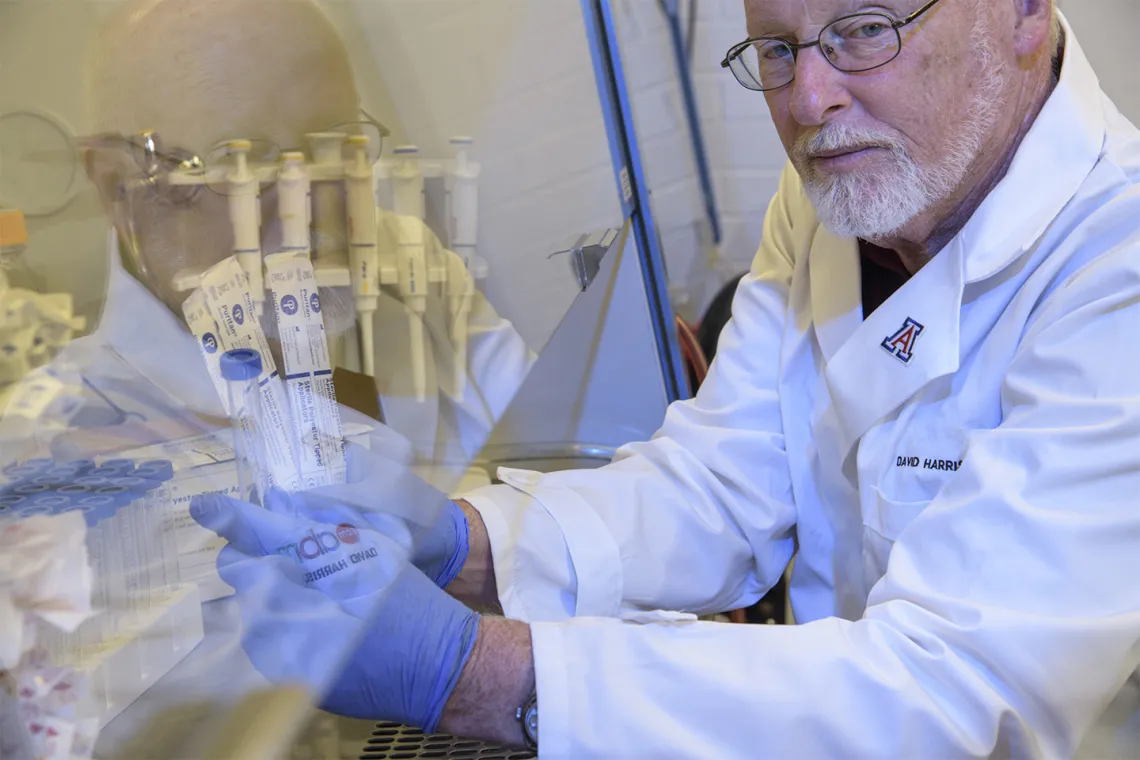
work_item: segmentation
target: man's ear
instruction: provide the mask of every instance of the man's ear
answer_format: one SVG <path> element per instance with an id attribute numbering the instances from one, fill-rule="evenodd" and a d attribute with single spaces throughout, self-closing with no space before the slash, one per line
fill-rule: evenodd
<path id="1" fill-rule="evenodd" d="M 1054 20 L 1054 0 L 1013 0 L 1015 22 L 1014 35 L 1015 54 L 1020 58 L 1033 56 L 1039 53 L 1050 44 Z"/>

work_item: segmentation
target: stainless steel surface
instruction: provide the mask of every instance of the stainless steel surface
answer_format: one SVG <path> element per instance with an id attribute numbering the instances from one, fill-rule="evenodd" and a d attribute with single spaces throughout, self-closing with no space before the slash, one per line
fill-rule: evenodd
<path id="1" fill-rule="evenodd" d="M 474 464 L 484 469 L 493 482 L 498 482 L 497 469 L 503 467 L 533 470 L 540 472 L 553 472 L 571 469 L 590 469 L 603 466 L 611 461 L 616 451 L 613 447 L 592 444 L 559 442 L 555 443 L 500 444 L 486 446 Z"/>
<path id="2" fill-rule="evenodd" d="M 360 756 L 360 760 L 416 760 L 422 758 L 493 760 L 529 760 L 535 757 L 533 753 L 523 750 L 510 750 L 476 741 L 459 739 L 441 734 L 425 735 L 422 731 L 393 723 L 383 722 L 376 725 Z"/>

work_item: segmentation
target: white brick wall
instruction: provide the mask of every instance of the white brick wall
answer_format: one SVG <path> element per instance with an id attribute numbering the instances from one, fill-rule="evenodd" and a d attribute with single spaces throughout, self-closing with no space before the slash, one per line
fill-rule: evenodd
<path id="1" fill-rule="evenodd" d="M 762 96 L 743 90 L 719 64 L 729 46 L 746 37 L 742 0 L 700 0 L 695 31 L 692 73 L 722 228 L 719 256 L 724 260 L 719 274 L 707 272 L 708 233 L 668 28 L 656 0 L 615 0 L 614 4 L 648 182 L 678 308 L 688 318 L 697 316 L 727 275 L 747 268 L 759 241 L 765 211 L 785 159 Z M 680 304 L 680 298 L 687 295 L 690 303 Z"/>
<path id="2" fill-rule="evenodd" d="M 547 254 L 571 234 L 621 223 L 621 214 L 578 0 L 327 0 L 335 15 L 355 24 L 364 49 L 354 50 L 354 63 L 363 71 L 373 68 L 391 100 L 388 112 L 375 114 L 420 148 L 425 157 L 449 156 L 447 140 L 458 133 L 476 138 L 475 156 L 483 166 L 480 188 L 480 252 L 489 261 L 493 275 L 486 290 L 497 307 L 529 335 L 547 335 L 560 318 L 565 298 L 555 297 L 565 285 L 567 267 L 560 261 L 546 261 Z M 364 87 L 366 101 L 373 95 Z"/>

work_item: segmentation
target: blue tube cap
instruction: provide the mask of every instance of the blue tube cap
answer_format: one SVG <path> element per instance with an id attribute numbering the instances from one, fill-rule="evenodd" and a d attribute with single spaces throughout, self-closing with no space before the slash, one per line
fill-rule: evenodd
<path id="1" fill-rule="evenodd" d="M 173 463 L 169 460 L 152 460 L 141 462 L 135 472 L 136 476 L 158 481 L 163 482 L 173 479 L 174 474 Z"/>
<path id="2" fill-rule="evenodd" d="M 54 509 L 61 509 L 72 504 L 74 500 L 71 496 L 58 494 L 60 493 L 49 492 L 32 497 L 30 502 L 31 506 L 46 507 Z"/>
<path id="3" fill-rule="evenodd" d="M 224 353 L 220 359 L 220 368 L 223 378 L 228 381 L 242 381 L 258 378 L 262 371 L 262 362 L 259 352 L 253 349 L 234 349 Z"/>
<path id="4" fill-rule="evenodd" d="M 43 484 L 23 483 L 11 489 L 12 493 L 27 496 L 38 494 L 52 490 L 51 486 Z"/>

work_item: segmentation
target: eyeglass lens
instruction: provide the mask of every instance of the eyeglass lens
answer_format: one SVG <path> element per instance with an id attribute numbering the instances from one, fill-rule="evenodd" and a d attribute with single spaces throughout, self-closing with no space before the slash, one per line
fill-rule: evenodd
<path id="1" fill-rule="evenodd" d="M 836 20 L 822 31 L 819 38 L 821 52 L 835 69 L 850 73 L 870 70 L 886 64 L 900 53 L 901 38 L 890 17 L 878 14 L 863 14 Z M 795 79 L 796 55 L 791 45 L 783 41 L 772 39 L 761 39 L 749 46 L 729 63 L 739 82 L 749 89 L 770 90 L 786 86 Z"/>

